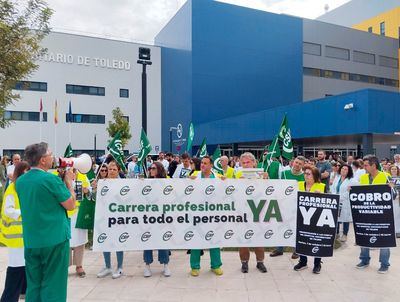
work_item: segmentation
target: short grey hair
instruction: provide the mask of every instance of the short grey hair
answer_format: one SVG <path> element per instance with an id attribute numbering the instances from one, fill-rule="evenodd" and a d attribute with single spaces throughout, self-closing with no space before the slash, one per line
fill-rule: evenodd
<path id="1" fill-rule="evenodd" d="M 306 158 L 305 157 L 300 155 L 301 156 L 298 156 L 295 158 L 301 161 L 306 162 Z"/>
<path id="2" fill-rule="evenodd" d="M 241 153 L 240 160 L 241 160 L 245 157 L 250 158 L 254 163 L 256 160 L 255 156 L 251 153 L 250 152 L 246 152 L 242 154 Z"/>
<path id="3" fill-rule="evenodd" d="M 25 148 L 24 155 L 26 160 L 31 167 L 35 167 L 39 165 L 40 160 L 47 152 L 48 148 L 48 144 L 44 142 L 40 142 L 42 143 L 38 143 L 30 145 Z"/>

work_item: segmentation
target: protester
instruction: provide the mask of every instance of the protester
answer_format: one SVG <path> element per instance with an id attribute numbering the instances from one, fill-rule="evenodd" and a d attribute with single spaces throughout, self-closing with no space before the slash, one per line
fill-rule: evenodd
<path id="1" fill-rule="evenodd" d="M 158 260 L 163 266 L 163 276 L 167 277 L 171 276 L 171 272 L 168 265 L 169 261 L 169 256 L 170 250 L 158 250 Z M 149 169 L 149 178 L 167 178 L 165 170 L 163 166 L 160 162 L 154 162 Z M 145 261 L 144 277 L 149 277 L 153 274 L 150 268 L 150 264 L 153 263 L 153 250 L 145 250 L 143 253 L 144 263 Z"/>
<path id="2" fill-rule="evenodd" d="M 217 176 L 212 170 L 213 162 L 210 156 L 204 156 L 201 161 L 201 171 L 197 171 L 192 174 L 191 178 L 194 179 L 217 178 Z M 211 267 L 212 271 L 218 276 L 222 275 L 223 271 L 221 268 L 222 264 L 221 259 L 221 253 L 220 248 L 209 248 L 210 253 Z M 200 266 L 200 262 L 201 250 L 196 249 L 192 249 L 190 255 L 191 276 L 199 276 Z"/>
<path id="3" fill-rule="evenodd" d="M 293 180 L 300 181 L 304 181 L 304 177 L 303 168 L 305 164 L 306 159 L 302 156 L 297 156 L 299 157 L 296 157 L 292 164 L 292 168 L 290 170 L 286 170 L 281 173 L 281 179 Z M 270 255 L 270 257 L 274 257 L 278 256 L 283 255 L 283 253 L 284 247 L 277 247 Z M 300 257 L 294 252 L 292 254 L 292 259 L 296 259 Z"/>
<path id="4" fill-rule="evenodd" d="M 319 170 L 315 167 L 309 166 L 304 166 L 304 175 L 305 181 L 299 181 L 299 191 L 309 192 L 322 193 L 326 192 L 326 185 L 321 182 Z M 307 256 L 300 256 L 300 260 L 298 264 L 294 266 L 294 270 L 299 271 L 307 268 Z M 319 274 L 321 270 L 321 258 L 314 257 L 314 262 L 313 273 Z"/>
<path id="5" fill-rule="evenodd" d="M 127 178 L 135 178 L 135 167 L 137 163 L 137 158 L 136 156 L 132 156 L 132 157 L 128 164 L 127 171 L 128 171 L 127 174 Z"/>
<path id="6" fill-rule="evenodd" d="M 20 161 L 21 163 L 21 156 L 17 153 L 12 156 L 12 164 L 7 167 L 7 176 L 11 182 L 12 181 L 13 181 L 12 177 L 13 177 L 15 167 Z"/>
<path id="7" fill-rule="evenodd" d="M 394 165 L 400 168 L 400 154 L 395 154 L 394 157 Z"/>
<path id="8" fill-rule="evenodd" d="M 326 188 L 326 190 L 329 190 L 330 173 L 332 172 L 332 168 L 330 163 L 328 162 L 330 161 L 325 160 L 326 156 L 326 154 L 324 150 L 319 150 L 317 154 L 318 158 L 318 163 L 317 161 L 316 166 L 320 172 L 321 182 L 325 184 Z"/>
<path id="9" fill-rule="evenodd" d="M 182 163 L 178 165 L 172 177 L 173 178 L 184 178 L 188 177 L 191 171 L 192 171 L 190 161 L 191 163 L 190 157 L 187 153 L 183 153 L 185 154 L 182 154 L 181 159 Z"/>
<path id="10" fill-rule="evenodd" d="M 6 156 L 3 156 L 0 163 L 0 182 L 2 187 L 3 193 L 4 191 L 6 186 L 7 176 L 7 167 L 9 160 L 10 159 Z"/>
<path id="11" fill-rule="evenodd" d="M 355 181 L 359 182 L 360 180 L 361 175 L 365 174 L 365 170 L 363 168 L 363 164 L 362 160 L 354 160 L 352 166 L 353 173 L 353 177 Z"/>
<path id="12" fill-rule="evenodd" d="M 19 177 L 16 183 L 16 189 L 19 199 L 21 208 L 24 244 L 25 248 L 24 254 L 26 266 L 27 288 L 26 301 L 66 301 L 67 289 L 69 253 L 70 223 L 66 214 L 66 210 L 73 210 L 75 206 L 75 193 L 72 184 L 72 171 L 67 171 L 63 182 L 59 177 L 47 172 L 53 165 L 52 153 L 45 142 L 28 146 L 25 150 L 25 157 L 32 170 Z"/>
<path id="13" fill-rule="evenodd" d="M 164 167 L 165 170 L 168 171 L 169 161 L 165 159 L 165 153 L 163 152 L 159 152 L 158 161 L 162 163 Z"/>
<path id="14" fill-rule="evenodd" d="M 235 170 L 231 167 L 228 165 L 229 161 L 228 157 L 226 156 L 221 156 L 220 159 L 221 166 L 223 171 L 224 171 L 223 174 L 226 178 L 230 179 L 231 178 L 235 178 Z"/>
<path id="15" fill-rule="evenodd" d="M 339 171 L 341 165 L 337 162 L 333 161 L 331 163 L 332 171 L 330 172 L 329 185 L 331 186 L 336 179 L 336 178 L 340 176 L 338 171 Z"/>
<path id="16" fill-rule="evenodd" d="M 364 167 L 367 173 L 360 177 L 360 185 L 367 185 L 386 184 L 389 182 L 388 177 L 385 172 L 379 171 L 379 167 L 380 163 L 377 157 L 370 155 L 363 157 L 364 163 Z M 388 248 L 381 248 L 380 251 L 379 260 L 381 264 L 378 273 L 384 274 L 388 272 L 389 267 L 390 249 Z M 361 247 L 360 257 L 359 255 L 360 262 L 355 267 L 359 269 L 363 269 L 369 266 L 370 260 L 370 249 L 365 247 Z"/>
<path id="17" fill-rule="evenodd" d="M 248 273 L 249 269 L 248 264 L 250 257 L 250 251 L 249 247 L 239 247 L 239 254 L 241 262 L 241 273 Z M 245 169 L 250 168 L 256 168 L 256 160 L 253 154 L 249 152 L 244 152 L 240 157 L 240 161 L 241 167 Z M 265 253 L 264 252 L 264 247 L 255 247 L 254 250 L 256 257 L 256 262 L 257 262 L 256 266 L 259 271 L 263 273 L 267 273 L 267 269 L 264 264 Z M 242 178 L 243 173 L 242 170 L 236 171 L 236 178 Z"/>
<path id="18" fill-rule="evenodd" d="M 339 169 L 339 177 L 336 177 L 331 187 L 331 194 L 340 194 L 339 205 L 338 225 L 336 231 L 338 237 L 340 232 L 340 226 L 343 222 L 343 233 L 339 240 L 342 242 L 346 242 L 349 229 L 350 222 L 352 221 L 351 206 L 350 207 L 349 193 L 351 186 L 359 184 L 353 178 L 353 172 L 351 168 L 348 164 L 343 164 Z"/>
<path id="19" fill-rule="evenodd" d="M 15 190 L 15 183 L 11 183 L 8 187 L 4 195 L 1 213 L 2 226 L 1 227 L 0 240 L 4 245 L 8 247 L 8 264 L 4 290 L 0 300 L 2 302 L 18 302 L 21 295 L 25 296 L 27 285 L 25 271 L 24 248 L 22 230 L 22 222 L 20 205 L 18 196 Z M 14 172 L 13 179 L 16 180 L 29 170 L 29 164 L 25 160 L 16 165 Z"/>
<path id="20" fill-rule="evenodd" d="M 191 159 L 190 164 L 191 172 L 189 174 L 190 176 L 194 174 L 196 171 L 200 171 L 201 164 L 201 160 L 199 158 L 195 158 L 195 157 Z"/>

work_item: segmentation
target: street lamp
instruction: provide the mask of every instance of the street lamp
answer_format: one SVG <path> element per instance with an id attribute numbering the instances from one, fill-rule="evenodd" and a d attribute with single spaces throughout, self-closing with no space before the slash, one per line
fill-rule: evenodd
<path id="1" fill-rule="evenodd" d="M 173 130 L 177 130 L 179 128 L 177 127 L 170 127 L 169 130 L 170 147 L 170 151 L 172 154 L 172 132 Z"/>
<path id="2" fill-rule="evenodd" d="M 152 65 L 152 62 L 150 61 L 151 57 L 151 52 L 150 48 L 143 47 L 139 47 L 139 59 L 137 63 L 142 65 L 143 69 L 142 70 L 142 126 L 143 130 L 147 133 L 147 81 L 146 66 L 148 65 Z"/>

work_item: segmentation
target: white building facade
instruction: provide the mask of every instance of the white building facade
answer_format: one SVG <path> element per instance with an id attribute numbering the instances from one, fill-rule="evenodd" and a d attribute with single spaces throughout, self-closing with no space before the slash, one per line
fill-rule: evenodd
<path id="1" fill-rule="evenodd" d="M 139 148 L 139 141 L 142 124 L 142 65 L 137 63 L 139 47 L 150 48 L 152 65 L 147 66 L 147 134 L 154 152 L 159 152 L 161 143 L 161 51 L 159 47 L 92 37 L 52 32 L 42 42 L 48 53 L 38 59 L 39 68 L 35 73 L 16 87 L 21 97 L 19 101 L 7 108 L 6 117 L 13 121 L 10 127 L 0 130 L 0 151 L 3 155 L 23 151 L 27 145 L 41 141 L 48 142 L 56 157 L 62 155 L 70 142 L 74 150 L 93 154 L 96 149 L 98 155 L 103 154 L 110 138 L 106 129 L 112 118 L 112 110 L 119 106 L 129 121 L 132 137 L 124 149 L 130 152 L 137 152 Z M 74 122 L 67 123 L 67 116 L 70 101 Z M 43 122 L 39 121 L 40 99 L 43 105 Z M 57 100 L 58 123 L 55 125 L 55 104 Z"/>

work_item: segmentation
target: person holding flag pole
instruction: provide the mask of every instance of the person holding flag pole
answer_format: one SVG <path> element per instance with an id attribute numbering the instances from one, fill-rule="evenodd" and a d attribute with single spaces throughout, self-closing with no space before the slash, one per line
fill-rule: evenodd
<path id="1" fill-rule="evenodd" d="M 145 132 L 143 128 L 141 131 L 140 144 L 140 149 L 138 157 L 137 165 L 135 166 L 139 167 L 139 173 L 141 169 L 143 169 L 145 177 L 147 178 L 148 177 L 148 173 L 146 163 L 146 159 L 147 155 L 151 152 L 152 148 Z"/>

